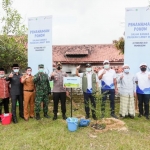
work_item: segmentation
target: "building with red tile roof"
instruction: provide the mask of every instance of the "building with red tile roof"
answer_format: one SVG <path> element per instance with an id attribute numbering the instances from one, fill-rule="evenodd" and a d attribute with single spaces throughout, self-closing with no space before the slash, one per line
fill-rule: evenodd
<path id="1" fill-rule="evenodd" d="M 86 63 L 91 63 L 93 67 L 94 66 L 102 66 L 104 60 L 109 60 L 112 67 L 113 66 L 119 66 L 123 65 L 124 58 L 123 54 L 120 54 L 113 44 L 92 44 L 94 45 L 88 44 L 90 45 L 53 45 L 53 59 L 54 63 L 60 61 L 63 65 L 64 70 L 67 72 L 72 72 L 74 75 L 75 71 L 75 67 L 78 65 L 84 66 L 82 67 L 83 71 L 85 67 L 84 67 Z"/>

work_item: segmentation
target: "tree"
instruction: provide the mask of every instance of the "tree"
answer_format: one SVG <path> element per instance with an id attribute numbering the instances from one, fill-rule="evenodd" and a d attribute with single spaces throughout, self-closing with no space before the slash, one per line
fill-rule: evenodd
<path id="1" fill-rule="evenodd" d="M 1 20 L 3 24 L 2 31 L 2 35 L 0 35 L 0 67 L 4 67 L 7 71 L 13 63 L 17 63 L 23 68 L 27 66 L 27 47 L 26 49 L 27 41 L 27 37 L 26 33 L 27 29 L 24 24 L 23 26 L 21 23 L 22 18 L 21 17 L 17 10 L 13 9 L 12 6 L 12 0 L 3 0 L 2 2 L 2 6 L 5 13 L 5 14 L 1 19 Z"/>
<path id="2" fill-rule="evenodd" d="M 117 49 L 118 51 L 119 49 L 120 53 L 124 54 L 124 48 L 125 42 L 123 37 L 120 37 L 119 40 L 114 40 L 113 43 Z"/>

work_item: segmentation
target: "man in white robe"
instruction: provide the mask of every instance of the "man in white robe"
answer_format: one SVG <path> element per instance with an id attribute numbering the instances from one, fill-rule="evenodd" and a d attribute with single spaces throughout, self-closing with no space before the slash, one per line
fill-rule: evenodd
<path id="1" fill-rule="evenodd" d="M 118 77 L 118 81 L 120 84 L 120 113 L 119 111 L 121 117 L 122 115 L 123 119 L 124 117 L 128 116 L 133 119 L 135 115 L 135 105 L 134 100 L 135 84 L 134 77 L 130 72 L 130 70 L 129 65 L 125 64 L 123 67 L 123 72 L 119 79 Z"/>

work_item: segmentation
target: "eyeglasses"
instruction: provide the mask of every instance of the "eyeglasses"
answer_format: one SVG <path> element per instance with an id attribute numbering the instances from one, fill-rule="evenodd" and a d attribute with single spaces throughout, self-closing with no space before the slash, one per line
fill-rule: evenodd
<path id="1" fill-rule="evenodd" d="M 33 71 L 31 70 L 26 70 L 29 71 Z"/>
<path id="2" fill-rule="evenodd" d="M 13 69 L 20 69 L 18 67 L 14 67 Z"/>

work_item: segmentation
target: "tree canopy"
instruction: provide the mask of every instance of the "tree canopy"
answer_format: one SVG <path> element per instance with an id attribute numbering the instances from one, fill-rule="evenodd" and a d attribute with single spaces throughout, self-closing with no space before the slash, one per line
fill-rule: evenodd
<path id="1" fill-rule="evenodd" d="M 2 3 L 2 7 L 4 11 L 4 14 L 2 18 L 1 19 L 2 25 L 3 23 L 2 29 L 1 31 L 2 35 L 0 35 L 0 67 L 4 67 L 6 71 L 7 70 L 11 67 L 13 63 L 17 63 L 23 68 L 27 66 L 27 38 L 26 31 L 27 33 L 27 28 L 21 23 L 22 19 L 21 15 L 19 14 L 17 10 L 13 9 L 12 6 L 13 1 L 11 0 L 3 0 Z"/>
<path id="2" fill-rule="evenodd" d="M 119 40 L 114 40 L 113 43 L 117 49 L 118 51 L 119 49 L 120 53 L 124 54 L 124 49 L 125 41 L 123 37 L 120 37 Z"/>

